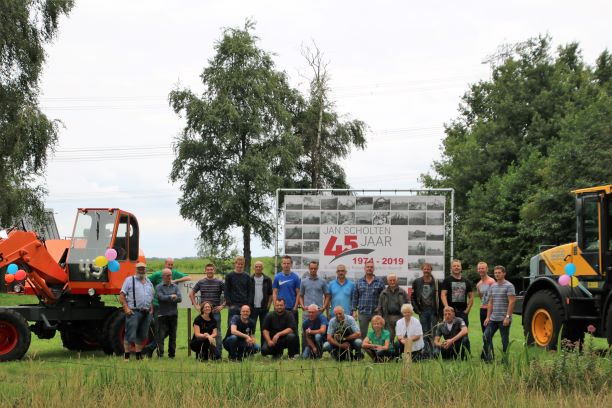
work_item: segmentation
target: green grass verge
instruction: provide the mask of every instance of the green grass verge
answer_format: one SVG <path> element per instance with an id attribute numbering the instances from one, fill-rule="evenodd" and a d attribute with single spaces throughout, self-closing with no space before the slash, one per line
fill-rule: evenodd
<path id="1" fill-rule="evenodd" d="M 188 357 L 187 310 L 181 310 L 179 315 L 177 356 L 174 360 L 154 358 L 150 360 L 124 362 L 121 358 L 105 356 L 102 352 L 77 353 L 63 349 L 58 335 L 50 340 L 41 340 L 33 336 L 30 349 L 24 360 L 0 364 L 0 407 L 111 406 L 133 407 L 156 406 L 197 406 L 203 404 L 221 406 L 267 405 L 305 407 L 320 405 L 335 407 L 347 406 L 394 407 L 409 404 L 427 407 L 435 405 L 504 407 L 527 406 L 608 406 L 611 396 L 612 363 L 608 354 L 591 352 L 595 348 L 606 348 L 602 339 L 588 339 L 585 353 L 551 352 L 524 346 L 520 317 L 515 316 L 511 331 L 511 344 L 507 359 L 503 360 L 500 351 L 494 364 L 482 364 L 478 358 L 482 345 L 482 335 L 478 322 L 478 310 L 475 306 L 470 316 L 473 357 L 467 361 L 443 362 L 435 360 L 407 365 L 403 363 L 372 364 L 369 360 L 350 363 L 337 363 L 328 356 L 319 361 L 273 361 L 258 355 L 241 363 L 219 362 L 197 363 L 193 355 Z M 0 295 L 0 305 L 27 303 L 36 299 L 24 296 Z M 108 303 L 116 303 L 115 297 L 104 297 Z M 495 350 L 502 348 L 497 335 Z M 226 329 L 226 314 L 223 312 L 223 328 Z"/>

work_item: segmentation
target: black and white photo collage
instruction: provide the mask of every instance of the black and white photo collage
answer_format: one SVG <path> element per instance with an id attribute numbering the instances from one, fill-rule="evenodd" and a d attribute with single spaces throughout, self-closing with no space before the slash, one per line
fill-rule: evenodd
<path id="1" fill-rule="evenodd" d="M 420 266 L 424 261 L 433 264 L 434 275 L 442 277 L 444 272 L 445 236 L 445 196 L 326 196 L 304 195 L 286 195 L 285 200 L 284 253 L 293 256 L 293 271 L 307 271 L 309 262 L 318 261 L 321 243 L 319 242 L 321 225 L 377 225 L 406 226 L 400 230 L 408 235 L 408 247 L 399 256 L 405 257 L 408 270 L 408 281 L 412 281 L 412 275 L 420 277 Z M 399 228 L 393 228 L 394 235 Z"/>

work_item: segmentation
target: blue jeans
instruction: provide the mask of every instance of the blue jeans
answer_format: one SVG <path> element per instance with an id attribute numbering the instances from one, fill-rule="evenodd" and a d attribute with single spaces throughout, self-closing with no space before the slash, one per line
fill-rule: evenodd
<path id="1" fill-rule="evenodd" d="M 227 326 L 230 327 L 231 320 L 233 316 L 238 315 L 240 315 L 240 310 L 241 306 L 230 306 L 228 307 L 227 322 Z"/>
<path id="2" fill-rule="evenodd" d="M 213 313 L 213 316 L 217 324 L 217 325 L 216 348 L 218 356 L 222 355 L 222 345 L 221 324 L 221 316 L 220 312 L 216 312 L 218 313 Z"/>
<path id="3" fill-rule="evenodd" d="M 235 335 L 231 335 L 226 337 L 223 343 L 224 348 L 229 352 L 229 358 L 233 360 L 240 359 L 247 357 L 260 351 L 260 347 L 256 344 L 250 345 L 247 344 L 246 340 Z"/>
<path id="4" fill-rule="evenodd" d="M 456 310 L 456 317 L 463 319 L 467 327 L 469 327 L 469 317 L 465 312 L 464 310 Z M 462 342 L 464 346 L 468 353 L 471 353 L 471 345 L 469 339 L 469 334 L 462 339 Z"/>
<path id="5" fill-rule="evenodd" d="M 343 360 L 351 360 L 355 358 L 361 358 L 362 340 L 359 338 L 348 341 L 350 346 L 348 350 L 346 350 L 333 346 L 330 342 L 325 342 L 323 346 L 323 351 L 326 351 L 330 353 L 334 359 L 338 361 Z M 354 350 L 355 355 L 351 354 Z"/>
<path id="6" fill-rule="evenodd" d="M 424 337 L 428 337 L 432 338 L 433 336 L 432 330 L 434 325 L 437 321 L 436 314 L 433 308 L 421 311 L 419 315 L 419 319 L 423 330 Z"/>
<path id="7" fill-rule="evenodd" d="M 505 354 L 508 348 L 509 340 L 510 323 L 507 327 L 503 325 L 503 321 L 491 321 L 491 319 L 486 327 L 483 337 L 484 345 L 484 358 L 486 361 L 490 361 L 494 359 L 493 337 L 496 331 L 499 330 L 501 335 L 502 345 L 502 349 Z"/>
<path id="8" fill-rule="evenodd" d="M 312 352 L 311 348 L 309 347 L 307 342 L 305 338 L 306 334 L 307 333 L 303 332 L 303 341 L 304 349 L 302 354 L 302 358 L 306 359 L 311 358 L 319 358 L 322 356 L 324 340 L 325 338 L 323 334 L 314 334 L 314 342 L 316 346 L 318 351 L 316 354 Z"/>
<path id="9" fill-rule="evenodd" d="M 263 322 L 268 312 L 268 308 L 253 308 L 252 311 L 251 315 L 251 319 L 257 324 L 258 319 L 259 320 L 260 340 L 260 344 L 262 344 L 262 346 L 264 342 L 263 333 Z"/>
<path id="10" fill-rule="evenodd" d="M 360 328 L 361 338 L 362 339 L 364 339 L 367 335 L 371 319 L 372 319 L 372 314 L 358 313 L 358 323 Z"/>
<path id="11" fill-rule="evenodd" d="M 486 328 L 484 325 L 484 321 L 486 320 L 487 314 L 487 308 L 480 308 L 480 319 L 481 327 L 483 335 L 484 335 Z"/>

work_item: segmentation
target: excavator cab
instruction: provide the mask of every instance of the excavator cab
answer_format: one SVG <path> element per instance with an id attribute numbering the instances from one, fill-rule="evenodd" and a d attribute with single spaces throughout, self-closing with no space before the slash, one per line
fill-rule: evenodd
<path id="1" fill-rule="evenodd" d="M 139 235 L 138 224 L 134 216 L 126 212 L 116 209 L 79 209 L 74 227 L 66 264 L 68 270 L 70 282 L 109 282 L 109 270 L 105 267 L 99 267 L 95 265 L 95 258 L 103 256 L 108 248 L 116 249 L 117 255 L 116 260 L 123 265 L 137 261 L 139 254 Z"/>

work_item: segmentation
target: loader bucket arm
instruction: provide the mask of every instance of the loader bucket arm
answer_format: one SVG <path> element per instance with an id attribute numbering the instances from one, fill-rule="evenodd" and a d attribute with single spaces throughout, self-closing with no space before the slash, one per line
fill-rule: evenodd
<path id="1" fill-rule="evenodd" d="M 33 286 L 38 290 L 45 303 L 54 303 L 57 299 L 59 294 L 52 291 L 49 286 L 62 286 L 66 284 L 68 280 L 68 274 L 56 261 L 51 255 L 33 232 L 19 231 L 15 230 L 9 233 L 7 239 L 0 239 L 0 268 L 6 266 L 11 263 L 15 263 L 21 266 L 27 266 L 25 269 L 28 274 L 28 278 Z"/>

